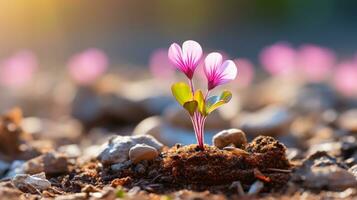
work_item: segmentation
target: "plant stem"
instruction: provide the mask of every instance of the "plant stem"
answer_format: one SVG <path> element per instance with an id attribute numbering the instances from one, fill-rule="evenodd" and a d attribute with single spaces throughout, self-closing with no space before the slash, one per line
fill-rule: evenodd
<path id="1" fill-rule="evenodd" d="M 191 119 L 193 126 L 197 142 L 201 149 L 202 148 L 203 150 L 203 138 L 201 136 L 201 129 L 200 118 L 197 112 L 197 110 L 192 117 L 191 115 Z M 194 85 L 192 79 L 189 79 L 189 85 L 191 89 L 192 95 L 193 97 L 194 95 L 195 90 L 194 89 Z"/>
<path id="2" fill-rule="evenodd" d="M 189 85 L 191 89 L 192 94 L 194 97 L 194 85 L 192 79 L 189 79 Z"/>
<path id="3" fill-rule="evenodd" d="M 199 144 L 200 138 L 199 134 L 197 134 L 198 132 L 197 128 L 197 124 L 193 117 L 191 116 L 190 116 L 193 127 L 195 134 L 196 139 Z"/>

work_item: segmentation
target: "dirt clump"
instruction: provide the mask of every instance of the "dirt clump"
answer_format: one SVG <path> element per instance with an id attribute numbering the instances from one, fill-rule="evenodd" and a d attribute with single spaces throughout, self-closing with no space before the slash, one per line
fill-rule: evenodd
<path id="1" fill-rule="evenodd" d="M 229 184 L 234 181 L 239 181 L 243 184 L 250 185 L 257 180 L 261 180 L 272 186 L 276 184 L 280 185 L 289 179 L 289 174 L 283 173 L 283 174 L 270 171 L 272 169 L 278 169 L 287 170 L 291 167 L 285 156 L 285 147 L 273 138 L 266 136 L 260 136 L 248 144 L 246 149 L 242 149 L 248 153 L 237 153 L 226 150 L 221 150 L 213 146 L 206 145 L 204 150 L 199 150 L 196 145 L 174 147 L 163 153 L 162 168 L 163 173 L 173 177 L 173 183 L 212 185 Z"/>

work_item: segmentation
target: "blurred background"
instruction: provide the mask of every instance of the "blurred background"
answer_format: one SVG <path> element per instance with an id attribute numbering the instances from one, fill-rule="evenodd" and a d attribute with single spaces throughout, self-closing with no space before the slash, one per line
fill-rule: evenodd
<path id="1" fill-rule="evenodd" d="M 163 47 L 167 48 L 174 41 L 180 42 L 190 38 L 200 42 L 207 49 L 219 49 L 224 50 L 230 55 L 250 58 L 255 61 L 261 48 L 277 41 L 287 41 L 294 45 L 298 45 L 302 43 L 313 43 L 329 47 L 337 51 L 342 57 L 351 55 L 356 52 L 357 36 L 357 16 L 355 10 L 357 1 L 321 0 L 311 1 L 307 0 L 293 1 L 280 0 L 272 1 L 257 0 L 245 1 L 228 0 L 223 2 L 202 0 L 190 1 L 172 0 L 174 1 L 158 0 L 147 1 L 127 0 L 93 1 L 78 0 L 74 1 L 64 1 L 56 0 L 52 1 L 40 0 L 29 1 L 20 0 L 0 1 L 0 58 L 5 57 L 20 49 L 30 49 L 36 53 L 40 61 L 41 66 L 46 68 L 63 66 L 71 55 L 77 52 L 90 47 L 96 47 L 105 51 L 108 55 L 112 64 L 121 64 L 146 65 L 152 50 Z"/>
<path id="2" fill-rule="evenodd" d="M 182 75 L 175 74 L 167 58 L 167 50 L 172 43 L 182 44 L 186 40 L 192 39 L 200 43 L 205 53 L 219 50 L 224 57 L 233 59 L 238 69 L 238 79 L 225 86 L 233 90 L 233 98 L 229 104 L 211 117 L 206 128 L 212 133 L 230 127 L 244 127 L 244 113 L 257 112 L 268 107 L 266 119 L 281 120 L 283 125 L 291 117 L 284 112 L 288 109 L 300 114 L 317 113 L 332 109 L 335 114 L 351 107 L 357 107 L 356 101 L 350 99 L 357 96 L 357 15 L 355 11 L 357 1 L 320 0 L 312 1 L 307 0 L 293 1 L 282 0 L 270 1 L 259 0 L 243 1 L 214 1 L 202 0 L 190 1 L 174 0 L 170 1 L 164 0 L 140 1 L 130 0 L 92 1 L 35 0 L 31 1 L 20 0 L 0 1 L 0 111 L 4 112 L 15 106 L 20 107 L 25 117 L 34 116 L 40 118 L 36 122 L 29 120 L 32 128 L 39 124 L 46 124 L 42 118 L 55 120 L 59 128 L 73 119 L 87 130 L 100 127 L 112 130 L 120 130 L 120 134 L 131 134 L 134 128 L 138 128 L 134 133 L 146 133 L 154 127 L 162 127 L 152 135 L 173 133 L 167 138 L 174 138 L 178 131 L 183 138 L 181 130 L 165 126 L 181 127 L 188 136 L 188 140 L 178 142 L 188 143 L 194 140 L 191 123 L 183 110 L 179 108 L 170 93 L 170 86 L 174 81 L 185 80 Z M 197 85 L 205 88 L 207 83 L 203 74 L 201 63 L 194 77 Z M 270 105 L 279 105 L 284 108 L 269 110 Z M 256 115 L 248 120 L 255 122 Z"/>

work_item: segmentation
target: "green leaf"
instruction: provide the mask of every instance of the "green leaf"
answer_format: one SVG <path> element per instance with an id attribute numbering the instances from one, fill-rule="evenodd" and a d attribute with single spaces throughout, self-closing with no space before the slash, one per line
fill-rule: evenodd
<path id="1" fill-rule="evenodd" d="M 191 100 L 193 101 L 188 101 L 184 103 L 183 107 L 188 111 L 191 116 L 193 116 L 193 115 L 197 108 L 198 104 L 196 100 Z"/>
<path id="2" fill-rule="evenodd" d="M 201 114 L 205 116 L 207 113 L 206 114 L 205 104 L 205 100 L 203 94 L 201 90 L 197 90 L 194 95 L 194 99 L 197 101 L 198 105 L 198 110 Z"/>
<path id="3" fill-rule="evenodd" d="M 124 198 L 126 194 L 126 193 L 122 187 L 118 187 L 116 191 L 116 197 L 119 198 Z"/>
<path id="4" fill-rule="evenodd" d="M 207 114 L 209 114 L 221 106 L 229 102 L 232 97 L 232 93 L 226 90 L 225 92 L 224 90 L 220 96 L 213 96 L 208 98 L 206 104 L 206 110 Z"/>
<path id="5" fill-rule="evenodd" d="M 189 85 L 183 82 L 177 82 L 179 83 L 175 83 L 171 86 L 171 90 L 173 95 L 176 99 L 178 103 L 182 106 L 187 102 L 193 100 L 193 96 Z"/>

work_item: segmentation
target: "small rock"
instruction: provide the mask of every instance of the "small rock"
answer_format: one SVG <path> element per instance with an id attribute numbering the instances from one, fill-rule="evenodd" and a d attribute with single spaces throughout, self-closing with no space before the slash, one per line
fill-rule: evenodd
<path id="1" fill-rule="evenodd" d="M 133 132 L 133 135 L 151 135 L 160 140 L 161 142 L 161 130 L 162 120 L 160 116 L 152 116 L 150 117 L 145 119 L 138 124 L 135 128 Z"/>
<path id="2" fill-rule="evenodd" d="M 19 174 L 23 174 L 24 172 L 24 165 L 25 161 L 21 160 L 16 160 L 12 162 L 9 170 L 6 174 L 4 178 L 12 178 L 16 175 Z"/>
<path id="3" fill-rule="evenodd" d="M 10 164 L 1 160 L 0 161 L 0 176 L 1 178 L 3 174 L 10 168 Z"/>
<path id="4" fill-rule="evenodd" d="M 54 199 L 56 200 L 83 200 L 88 199 L 87 194 L 87 193 L 82 192 L 80 193 L 70 194 L 58 196 Z"/>
<path id="5" fill-rule="evenodd" d="M 99 145 L 91 145 L 91 146 L 84 148 L 82 152 L 82 156 L 78 159 L 82 162 L 88 161 L 94 158 L 101 153 L 103 149 L 102 150 L 103 146 Z"/>
<path id="6" fill-rule="evenodd" d="M 305 186 L 311 188 L 322 188 L 326 185 L 329 190 L 343 190 L 352 187 L 357 187 L 357 181 L 355 177 L 349 172 L 348 171 L 337 166 L 328 166 L 326 167 L 314 167 L 311 169 L 311 173 L 308 173 L 305 180 Z"/>
<path id="7" fill-rule="evenodd" d="M 107 143 L 103 145 L 103 150 L 98 156 L 99 161 L 105 165 L 109 165 L 117 163 L 125 162 L 125 161 L 129 160 L 129 150 L 134 146 L 137 144 L 145 144 L 152 147 L 153 148 L 159 152 L 162 148 L 164 146 L 153 137 L 149 135 L 141 135 L 139 136 L 117 136 L 111 139 Z"/>
<path id="8" fill-rule="evenodd" d="M 81 151 L 78 145 L 74 144 L 70 144 L 72 145 L 65 145 L 61 146 L 58 148 L 58 152 L 64 154 L 70 158 L 75 158 L 80 156 L 81 155 Z"/>
<path id="9" fill-rule="evenodd" d="M 310 130 L 312 135 L 312 138 L 311 138 L 306 141 L 308 146 L 313 146 L 313 145 L 325 143 L 332 142 L 334 141 L 334 137 L 336 137 L 336 132 L 333 128 L 326 126 L 322 125 L 318 125 Z"/>
<path id="10" fill-rule="evenodd" d="M 301 167 L 296 170 L 295 173 L 298 177 L 304 187 L 312 189 L 321 189 L 326 188 L 330 190 L 341 191 L 351 187 L 357 187 L 357 180 L 352 173 L 346 170 L 346 166 L 337 162 L 335 158 L 330 156 L 325 152 L 317 152 L 304 161 Z"/>
<path id="11" fill-rule="evenodd" d="M 353 136 L 345 136 L 340 139 L 342 143 L 342 151 L 345 157 L 348 157 L 349 154 L 357 153 L 357 138 Z"/>
<path id="12" fill-rule="evenodd" d="M 348 171 L 353 174 L 356 178 L 357 180 L 357 164 L 353 166 L 348 170 Z"/>
<path id="13" fill-rule="evenodd" d="M 23 130 L 29 133 L 37 138 L 46 139 L 53 141 L 55 141 L 60 144 L 67 144 L 76 142 L 81 136 L 83 127 L 79 121 L 72 118 L 65 118 L 55 121 L 50 119 L 42 118 L 30 117 L 23 119 L 21 125 Z"/>
<path id="14" fill-rule="evenodd" d="M 288 130 L 292 121 L 292 116 L 288 110 L 284 107 L 272 106 L 268 106 L 268 107 L 253 113 L 246 114 L 239 118 L 233 121 L 233 125 L 239 127 L 247 134 L 251 136 L 257 136 L 261 134 L 272 136 L 276 136 L 286 134 L 288 133 Z"/>
<path id="15" fill-rule="evenodd" d="M 139 102 L 144 109 L 151 115 L 157 115 L 162 114 L 166 107 L 170 106 L 172 104 L 176 103 L 172 97 L 171 96 L 157 95 L 153 95 L 143 99 L 140 101 Z"/>
<path id="16" fill-rule="evenodd" d="M 294 109 L 302 113 L 319 113 L 325 110 L 332 108 L 336 105 L 337 101 L 336 95 L 333 89 L 326 84 L 308 84 L 300 88 L 296 96 L 293 100 L 292 104 Z"/>
<path id="17" fill-rule="evenodd" d="M 300 150 L 297 148 L 288 148 L 286 152 L 286 155 L 287 159 L 291 160 L 300 159 L 303 157 L 301 150 Z"/>
<path id="18" fill-rule="evenodd" d="M 317 152 L 321 151 L 325 151 L 331 155 L 336 156 L 342 155 L 341 154 L 342 143 L 340 142 L 326 142 L 328 143 L 315 144 L 311 146 L 310 147 L 308 151 L 307 155 L 311 155 L 316 153 Z"/>
<path id="19" fill-rule="evenodd" d="M 321 118 L 322 116 L 322 121 L 329 125 L 335 124 L 335 122 L 336 122 L 338 118 L 338 114 L 336 110 L 330 109 L 328 110 L 327 110 L 323 112 Z"/>
<path id="20" fill-rule="evenodd" d="M 341 128 L 346 130 L 349 131 L 353 132 L 357 132 L 357 109 L 351 109 L 341 114 L 338 120 L 338 123 Z"/>
<path id="21" fill-rule="evenodd" d="M 48 152 L 50 153 L 47 153 L 27 161 L 24 165 L 24 171 L 29 174 L 36 174 L 41 172 L 45 172 L 47 174 L 59 174 L 64 173 L 68 171 L 68 165 L 67 156 L 66 156 L 62 154 L 52 152 Z"/>
<path id="22" fill-rule="evenodd" d="M 20 148 L 21 144 L 24 144 L 30 140 L 31 140 L 31 135 L 23 131 L 20 125 L 21 125 L 22 117 L 22 113 L 21 109 L 17 108 L 15 108 L 10 111 L 4 115 L 0 116 L 0 152 L 9 157 L 9 161 L 10 160 L 15 157 L 20 155 L 23 152 Z"/>
<path id="23" fill-rule="evenodd" d="M 51 187 L 51 183 L 46 179 L 45 174 L 46 173 L 40 173 L 31 176 L 27 174 L 19 174 L 15 176 L 12 180 L 13 185 L 19 189 L 24 192 L 29 192 L 34 194 L 35 193 L 39 193 L 39 191 L 45 190 Z"/>
<path id="24" fill-rule="evenodd" d="M 261 182 L 261 181 L 257 181 L 253 183 L 250 188 L 248 192 L 248 195 L 255 195 L 259 193 L 264 187 L 264 183 Z"/>
<path id="25" fill-rule="evenodd" d="M 213 137 L 212 142 L 215 146 L 219 148 L 223 148 L 231 144 L 233 144 L 235 147 L 240 148 L 244 147 L 247 143 L 247 140 L 244 132 L 238 129 L 227 129 L 229 130 L 224 130 L 218 133 Z"/>
<path id="26" fill-rule="evenodd" d="M 134 163 L 137 163 L 143 160 L 152 160 L 158 156 L 158 152 L 154 147 L 144 144 L 136 144 L 136 145 L 131 148 L 130 147 L 129 156 L 130 160 Z"/>
<path id="27" fill-rule="evenodd" d="M 141 189 L 140 187 L 136 186 L 133 187 L 127 192 L 128 196 L 133 196 L 139 193 Z"/>
<path id="28" fill-rule="evenodd" d="M 136 123 L 148 116 L 148 114 L 146 111 L 139 103 L 125 97 L 113 91 L 104 92 L 99 89 L 82 87 L 79 90 L 74 99 L 72 107 L 72 115 L 76 118 L 80 120 L 87 127 L 92 127 L 100 125 L 106 125 L 102 123 L 108 122 L 113 123 L 116 125 L 131 123 Z"/>

